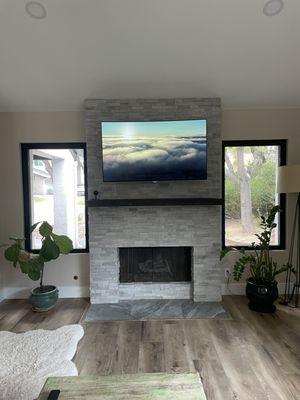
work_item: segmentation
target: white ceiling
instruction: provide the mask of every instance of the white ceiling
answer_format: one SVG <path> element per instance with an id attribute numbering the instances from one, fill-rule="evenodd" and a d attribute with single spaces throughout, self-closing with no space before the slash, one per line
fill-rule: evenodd
<path id="1" fill-rule="evenodd" d="M 264 108 L 295 107 L 300 106 L 300 0 L 285 0 L 285 6 L 281 14 L 275 17 L 267 17 L 261 12 L 266 0 L 39 0 L 46 6 L 48 14 L 45 20 L 32 19 L 25 12 L 25 0 L 0 0 L 0 111 L 42 111 L 83 109 L 83 99 L 92 97 L 107 98 L 221 96 L 224 108 Z"/>

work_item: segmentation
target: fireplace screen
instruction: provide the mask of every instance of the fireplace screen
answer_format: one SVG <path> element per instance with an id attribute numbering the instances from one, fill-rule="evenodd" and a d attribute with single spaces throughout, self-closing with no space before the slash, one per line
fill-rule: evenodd
<path id="1" fill-rule="evenodd" d="M 120 283 L 141 282 L 176 282 L 191 281 L 191 247 L 147 247 L 143 248 L 119 248 L 120 272 Z"/>

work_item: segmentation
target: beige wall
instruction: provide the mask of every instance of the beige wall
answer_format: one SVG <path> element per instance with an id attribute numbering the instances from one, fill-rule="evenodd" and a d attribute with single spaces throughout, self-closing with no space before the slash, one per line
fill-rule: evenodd
<path id="1" fill-rule="evenodd" d="M 223 140 L 248 139 L 288 139 L 288 149 L 287 160 L 288 164 L 300 164 L 300 109 L 284 109 L 280 110 L 224 110 L 222 120 L 223 124 L 222 129 L 222 134 Z M 287 246 L 289 245 L 290 229 L 292 222 L 292 216 L 296 199 L 296 195 L 292 194 L 287 197 Z M 280 262 L 285 263 L 287 258 L 287 251 L 273 251 L 273 257 Z M 225 266 L 233 266 L 230 257 L 222 263 Z M 285 277 L 284 274 L 278 277 L 278 281 L 283 282 Z"/>
<path id="2" fill-rule="evenodd" d="M 0 113 L 0 174 L 1 178 L 0 215 L 0 243 L 6 242 L 9 235 L 23 235 L 22 183 L 21 179 L 20 142 L 60 142 L 85 141 L 83 125 L 83 112 L 52 112 L 50 113 Z M 300 163 L 300 109 L 288 109 L 286 110 L 223 110 L 223 139 L 261 139 L 284 138 L 288 139 L 288 163 Z M 61 287 L 63 294 L 76 295 L 81 293 L 79 287 L 89 287 L 89 262 L 87 254 L 74 254 L 64 258 L 64 263 L 59 260 L 48 265 L 45 274 L 45 280 Z M 22 288 L 35 285 L 17 270 L 6 264 L 1 255 L 0 266 L 0 280 L 5 288 Z M 289 218 L 288 231 L 290 224 L 290 210 L 296 197 L 290 196 L 288 203 L 288 210 Z M 274 256 L 284 261 L 286 255 L 286 251 L 277 251 Z M 76 282 L 73 278 L 74 274 L 80 276 Z M 16 289 L 10 289 L 5 291 L 7 294 Z"/>
<path id="3" fill-rule="evenodd" d="M 0 113 L 0 167 L 1 185 L 0 208 L 0 243 L 6 242 L 9 235 L 23 236 L 23 213 L 20 147 L 21 142 L 68 142 L 85 141 L 83 126 L 83 112 L 56 112 L 54 113 Z M 77 295 L 81 293 L 78 287 L 89 287 L 89 254 L 73 254 L 64 257 L 48 265 L 45 270 L 45 281 L 57 285 L 61 288 L 62 294 Z M 35 286 L 28 278 L 3 260 L 1 255 L 0 266 L 4 288 L 11 288 Z M 73 279 L 74 275 L 79 276 L 78 280 Z M 6 294 L 10 293 L 13 289 L 6 290 Z"/>

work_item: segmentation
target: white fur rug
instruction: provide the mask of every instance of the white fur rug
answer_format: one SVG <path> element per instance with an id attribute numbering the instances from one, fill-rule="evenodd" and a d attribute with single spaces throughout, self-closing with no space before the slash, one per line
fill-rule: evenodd
<path id="1" fill-rule="evenodd" d="M 37 398 L 47 378 L 51 376 L 77 376 L 78 372 L 75 364 L 71 361 L 75 354 L 77 349 L 77 344 L 84 334 L 83 326 L 77 325 L 68 325 L 53 331 L 45 330 L 36 330 L 18 334 L 4 331 L 0 332 L 0 400 L 32 400 Z"/>

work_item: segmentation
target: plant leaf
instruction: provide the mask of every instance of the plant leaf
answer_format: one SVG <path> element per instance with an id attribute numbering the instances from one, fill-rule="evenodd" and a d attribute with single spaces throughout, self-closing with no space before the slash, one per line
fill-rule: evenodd
<path id="1" fill-rule="evenodd" d="M 33 269 L 29 269 L 28 272 L 28 276 L 31 280 L 35 281 L 39 280 L 41 275 L 41 271 L 40 271 Z"/>
<path id="2" fill-rule="evenodd" d="M 28 263 L 28 262 L 30 259 L 30 254 L 23 250 L 20 250 L 19 253 L 18 261 L 21 263 Z"/>
<path id="3" fill-rule="evenodd" d="M 59 249 L 62 254 L 69 254 L 73 249 L 73 243 L 71 239 L 68 236 L 64 235 L 60 235 L 52 234 L 52 237 Z"/>
<path id="4" fill-rule="evenodd" d="M 31 226 L 30 231 L 31 234 L 42 221 L 38 221 L 40 222 L 37 222 Z"/>
<path id="5" fill-rule="evenodd" d="M 228 253 L 236 250 L 235 248 L 231 247 L 225 247 L 225 248 L 221 250 L 220 255 L 220 260 L 222 260 Z"/>
<path id="6" fill-rule="evenodd" d="M 53 230 L 52 226 L 46 221 L 44 221 L 40 227 L 39 230 L 39 234 L 40 232 L 41 236 L 45 237 L 49 237 L 51 234 Z"/>
<path id="7" fill-rule="evenodd" d="M 40 254 L 43 258 L 45 262 L 50 261 L 58 258 L 60 253 L 60 250 L 57 244 L 52 240 L 50 236 L 47 236 L 43 241 L 43 243 L 40 252 Z"/>
<path id="8" fill-rule="evenodd" d="M 21 273 L 28 274 L 30 264 L 28 263 L 30 262 L 23 262 L 19 261 L 21 271 L 23 272 Z"/>
<path id="9" fill-rule="evenodd" d="M 18 260 L 20 249 L 20 248 L 17 243 L 15 243 L 6 249 L 4 255 L 7 261 L 13 262 L 14 264 L 15 267 Z"/>
<path id="10" fill-rule="evenodd" d="M 44 262 L 42 258 L 40 256 L 36 256 L 32 258 L 31 258 L 28 263 L 28 274 L 29 278 L 35 281 L 39 279 L 40 279 L 41 273 L 42 270 L 44 266 Z"/>
<path id="11" fill-rule="evenodd" d="M 20 250 L 23 249 L 24 249 L 24 244 L 23 244 L 25 240 L 24 238 L 10 237 L 8 238 L 13 241 L 14 241 L 17 246 L 18 246 Z"/>

